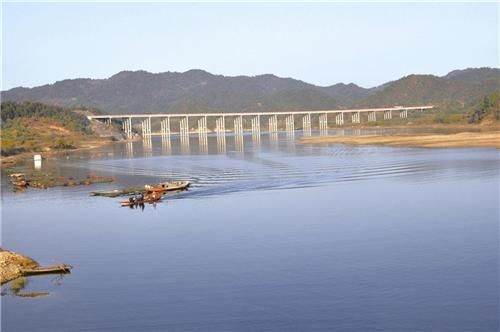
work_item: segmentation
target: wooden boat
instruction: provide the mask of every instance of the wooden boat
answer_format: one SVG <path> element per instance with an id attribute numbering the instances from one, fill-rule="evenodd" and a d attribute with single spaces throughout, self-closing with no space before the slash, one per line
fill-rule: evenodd
<path id="1" fill-rule="evenodd" d="M 146 184 L 145 189 L 150 191 L 165 192 L 169 191 L 182 190 L 186 189 L 190 186 L 190 182 L 188 181 L 175 181 L 173 182 L 162 182 L 155 186 L 151 186 L 147 185 Z"/>
<path id="2" fill-rule="evenodd" d="M 25 174 L 21 173 L 10 174 L 10 180 L 13 185 L 19 187 L 25 187 L 29 184 L 28 183 L 26 179 Z"/>
<path id="3" fill-rule="evenodd" d="M 164 193 L 168 191 L 182 190 L 186 189 L 190 186 L 190 182 L 186 181 L 175 181 L 173 182 L 163 182 L 153 186 L 147 185 L 143 187 L 133 187 L 122 189 L 118 189 L 106 191 L 96 192 L 91 192 L 91 196 L 117 197 L 121 196 L 132 195 L 130 194 L 140 193 L 144 194 L 148 192 L 159 192 Z"/>
<path id="4" fill-rule="evenodd" d="M 97 192 L 91 192 L 91 196 L 97 196 L 112 197 L 116 197 L 131 194 L 137 191 L 133 190 L 129 192 L 130 191 L 128 191 L 117 189 L 114 190 Z"/>
<path id="5" fill-rule="evenodd" d="M 29 184 L 24 180 L 19 180 L 21 181 L 11 181 L 14 186 L 19 187 L 25 187 Z"/>
<path id="6" fill-rule="evenodd" d="M 49 267 L 39 267 L 31 269 L 23 269 L 21 270 L 22 274 L 26 276 L 30 275 L 45 274 L 63 274 L 70 273 L 73 266 L 65 264 Z"/>
<path id="7" fill-rule="evenodd" d="M 161 194 L 153 192 L 150 192 L 145 195 L 143 200 L 140 200 L 130 199 L 126 201 L 122 201 L 121 204 L 122 207 L 143 205 L 146 203 L 153 203 L 161 200 L 162 199 Z"/>

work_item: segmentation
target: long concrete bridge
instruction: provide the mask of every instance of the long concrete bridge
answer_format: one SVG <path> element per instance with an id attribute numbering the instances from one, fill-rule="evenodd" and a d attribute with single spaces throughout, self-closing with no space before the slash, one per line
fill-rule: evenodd
<path id="1" fill-rule="evenodd" d="M 172 118 L 179 122 L 178 133 L 182 136 L 187 136 L 191 133 L 190 120 L 197 120 L 197 130 L 193 131 L 203 135 L 208 133 L 208 119 L 215 120 L 214 127 L 215 133 L 226 133 L 226 123 L 232 119 L 233 125 L 233 131 L 237 134 L 242 134 L 244 130 L 244 123 L 249 123 L 243 119 L 251 119 L 249 127 L 253 134 L 261 134 L 261 118 L 267 118 L 268 126 L 268 132 L 273 133 L 278 132 L 278 117 L 285 120 L 284 129 L 288 132 L 295 131 L 296 120 L 302 123 L 302 130 L 306 133 L 311 132 L 311 117 L 317 117 L 319 130 L 327 130 L 329 126 L 329 116 L 334 117 L 336 126 L 341 126 L 345 124 L 346 116 L 350 118 L 350 124 L 361 124 L 362 118 L 374 123 L 379 118 L 385 120 L 391 120 L 394 113 L 399 113 L 399 118 L 408 118 L 408 111 L 425 111 L 433 108 L 433 105 L 427 106 L 415 106 L 409 107 L 399 106 L 384 108 L 358 109 L 332 110 L 319 110 L 283 112 L 224 113 L 216 113 L 152 114 L 93 115 L 87 116 L 89 120 L 103 121 L 111 125 L 112 121 L 121 121 L 124 134 L 130 139 L 133 135 L 133 120 L 140 120 L 142 137 L 149 137 L 153 134 L 151 124 L 152 120 L 160 120 L 160 136 L 171 136 Z"/>

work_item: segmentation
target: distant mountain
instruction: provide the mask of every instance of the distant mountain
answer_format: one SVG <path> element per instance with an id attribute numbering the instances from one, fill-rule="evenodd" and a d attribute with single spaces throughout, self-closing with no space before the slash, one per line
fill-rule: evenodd
<path id="1" fill-rule="evenodd" d="M 15 88 L 2 93 L 2 100 L 21 101 L 35 101 L 62 106 L 85 106 L 99 108 L 108 113 L 200 112 L 209 111 L 260 111 L 298 109 L 335 108 L 340 106 L 339 102 L 334 96 L 338 96 L 342 102 L 353 99 L 353 96 L 359 95 L 359 87 L 354 85 L 322 88 L 289 78 L 282 78 L 272 75 L 226 77 L 212 74 L 201 70 L 191 70 L 183 73 L 170 72 L 155 74 L 143 71 L 127 71 L 121 72 L 107 79 L 98 80 L 84 79 L 64 80 L 54 84 L 31 88 Z M 342 99 L 345 94 L 348 99 Z M 353 92 L 349 91 L 352 86 Z"/>
<path id="2" fill-rule="evenodd" d="M 401 105 L 432 104 L 438 105 L 453 102 L 457 102 L 464 105 L 475 101 L 500 89 L 499 78 L 500 80 L 500 69 L 480 68 L 453 71 L 443 77 L 439 77 L 431 75 L 410 75 L 384 85 L 382 89 L 375 91 L 373 94 L 362 100 L 357 102 L 357 106 L 366 107 Z"/>
<path id="3" fill-rule="evenodd" d="M 345 106 L 348 106 L 357 101 L 365 98 L 374 93 L 374 89 L 367 89 L 360 87 L 355 84 L 351 83 L 349 84 L 339 83 L 328 87 L 319 88 L 321 92 L 323 92 L 335 99 L 341 104 Z"/>
<path id="4" fill-rule="evenodd" d="M 453 71 L 442 77 L 427 75 L 411 75 L 371 89 L 362 88 L 352 83 L 346 84 L 341 83 L 326 87 L 320 87 L 298 80 L 270 75 L 228 77 L 220 75 L 214 75 L 202 70 L 192 70 L 182 73 L 175 72 L 151 73 L 144 71 L 123 71 L 107 79 L 73 79 L 60 81 L 53 84 L 32 88 L 15 88 L 1 93 L 2 101 L 35 101 L 53 105 L 70 107 L 81 106 L 97 108 L 111 114 L 127 113 L 184 112 L 279 111 L 313 109 L 331 109 L 358 106 L 374 107 L 379 106 L 424 104 L 433 103 L 437 104 L 450 101 L 468 102 L 498 90 L 499 69 L 484 68 Z"/>
<path id="5" fill-rule="evenodd" d="M 442 78 L 450 80 L 477 81 L 484 80 L 495 80 L 498 82 L 500 75 L 500 69 L 494 68 L 483 67 L 481 68 L 469 68 L 462 70 L 455 70 L 442 77 Z"/>

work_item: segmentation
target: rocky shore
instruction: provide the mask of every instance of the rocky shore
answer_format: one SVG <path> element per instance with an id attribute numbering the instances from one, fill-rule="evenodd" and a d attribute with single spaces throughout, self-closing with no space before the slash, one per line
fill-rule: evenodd
<path id="1" fill-rule="evenodd" d="M 17 253 L 0 248 L 0 283 L 3 284 L 7 282 L 22 276 L 22 269 L 28 269 L 35 268 L 39 266 L 39 264 L 31 258 Z"/>

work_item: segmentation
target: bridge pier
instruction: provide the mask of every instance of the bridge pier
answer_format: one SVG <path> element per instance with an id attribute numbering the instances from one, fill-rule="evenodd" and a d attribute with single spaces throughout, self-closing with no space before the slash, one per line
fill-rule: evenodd
<path id="1" fill-rule="evenodd" d="M 293 133 L 295 130 L 295 122 L 294 115 L 292 114 L 287 116 L 286 117 L 286 129 L 287 133 Z"/>
<path id="2" fill-rule="evenodd" d="M 295 121 L 294 116 L 295 115 L 291 114 L 287 116 L 286 117 L 286 130 L 287 136 L 289 140 L 293 138 L 295 134 Z"/>
<path id="3" fill-rule="evenodd" d="M 132 118 L 141 121 L 142 131 L 142 136 L 152 136 L 152 131 L 151 118 L 159 119 L 161 123 L 161 132 L 162 136 L 167 136 L 171 134 L 170 122 L 170 118 L 180 119 L 179 132 L 181 136 L 189 135 L 190 130 L 189 123 L 189 117 L 195 117 L 199 119 L 198 124 L 198 131 L 204 133 L 208 133 L 208 117 L 216 118 L 216 132 L 225 132 L 225 116 L 238 117 L 235 121 L 235 131 L 239 132 L 243 132 L 243 116 L 252 116 L 252 132 L 260 134 L 260 117 L 264 116 L 268 117 L 269 125 L 269 133 L 278 132 L 278 116 L 286 116 L 286 132 L 295 131 L 294 120 L 295 115 L 302 117 L 302 127 L 304 135 L 310 135 L 312 129 L 311 122 L 311 114 L 319 116 L 319 129 L 323 130 L 328 128 L 328 114 L 335 114 L 336 125 L 344 125 L 343 113 L 351 113 L 351 123 L 361 123 L 361 113 L 367 113 L 368 121 L 372 122 L 377 121 L 377 113 L 384 113 L 379 116 L 385 120 L 389 120 L 393 119 L 392 111 L 399 112 L 399 117 L 403 119 L 407 118 L 409 111 L 421 112 L 425 110 L 433 109 L 432 105 L 427 106 L 416 106 L 408 107 L 400 106 L 384 108 L 358 109 L 303 111 L 294 111 L 283 113 L 264 112 L 262 113 L 226 113 L 178 114 L 137 114 L 131 115 L 127 114 L 117 115 L 88 115 L 87 119 L 98 121 L 102 125 L 112 126 L 114 121 L 122 121 L 122 128 L 127 138 L 133 138 L 133 131 Z"/>
<path id="4" fill-rule="evenodd" d="M 161 136 L 164 137 L 169 137 L 170 135 L 170 118 L 168 117 L 163 119 L 162 119 L 160 123 L 161 125 Z"/>
<path id="5" fill-rule="evenodd" d="M 277 131 L 277 115 L 273 115 L 268 118 L 269 125 L 269 132 L 272 133 L 278 132 Z"/>
<path id="6" fill-rule="evenodd" d="M 384 111 L 384 120 L 388 120 L 392 119 L 392 111 L 388 110 L 390 111 Z"/>
<path id="7" fill-rule="evenodd" d="M 354 112 L 356 113 L 351 113 L 351 122 L 354 123 L 360 123 L 360 112 Z"/>
<path id="8" fill-rule="evenodd" d="M 198 120 L 198 131 L 199 135 L 203 134 L 207 134 L 208 131 L 207 126 L 207 118 L 206 116 L 199 119 Z"/>
<path id="9" fill-rule="evenodd" d="M 368 112 L 368 121 L 371 122 L 375 122 L 376 120 L 376 112 L 372 111 L 373 112 Z"/>
<path id="10" fill-rule="evenodd" d="M 254 116 L 251 121 L 252 130 L 252 134 L 255 135 L 260 135 L 260 116 L 258 115 L 259 116 Z"/>
<path id="11" fill-rule="evenodd" d="M 243 122 L 241 114 L 240 116 L 237 116 L 234 120 L 234 130 L 235 134 L 242 134 L 243 132 Z"/>
<path id="12" fill-rule="evenodd" d="M 336 125 L 343 125 L 344 123 L 344 114 L 343 112 L 341 113 L 336 114 Z"/>
<path id="13" fill-rule="evenodd" d="M 309 113 L 302 117 L 303 129 L 303 135 L 306 136 L 310 136 L 311 134 L 311 114 Z"/>
<path id="14" fill-rule="evenodd" d="M 151 118 L 149 117 L 142 121 L 142 136 L 144 137 L 151 136 Z"/>
<path id="15" fill-rule="evenodd" d="M 187 117 L 183 118 L 182 118 L 180 122 L 180 136 L 189 136 L 189 118 Z"/>
<path id="16" fill-rule="evenodd" d="M 122 120 L 122 124 L 123 130 L 127 139 L 131 139 L 132 137 L 132 122 L 131 118 L 125 118 L 123 119 Z"/>
<path id="17" fill-rule="evenodd" d="M 320 114 L 319 117 L 319 129 L 323 131 L 328 129 L 328 117 L 326 113 L 324 114 Z"/>
<path id="18" fill-rule="evenodd" d="M 216 119 L 216 127 L 215 129 L 216 133 L 225 133 L 225 119 L 224 117 L 220 117 Z"/>

